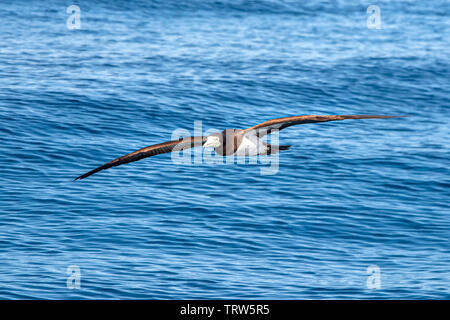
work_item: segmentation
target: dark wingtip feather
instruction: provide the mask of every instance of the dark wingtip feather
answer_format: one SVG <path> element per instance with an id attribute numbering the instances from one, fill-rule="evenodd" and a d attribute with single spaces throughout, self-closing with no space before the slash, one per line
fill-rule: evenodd
<path id="1" fill-rule="evenodd" d="M 82 175 L 80 176 L 79 176 L 72 180 L 72 181 L 76 181 L 81 180 L 87 177 L 88 176 Z"/>
<path id="2" fill-rule="evenodd" d="M 99 167 L 88 172 L 75 178 L 73 181 L 81 180 L 86 178 L 93 174 L 98 172 L 106 168 L 103 167 L 105 166 L 100 166 L 102 167 Z"/>
<path id="3" fill-rule="evenodd" d="M 394 115 L 396 116 L 379 116 L 379 118 L 388 118 L 386 119 L 391 118 L 405 118 L 410 116 L 406 115 L 398 115 L 400 116 Z"/>

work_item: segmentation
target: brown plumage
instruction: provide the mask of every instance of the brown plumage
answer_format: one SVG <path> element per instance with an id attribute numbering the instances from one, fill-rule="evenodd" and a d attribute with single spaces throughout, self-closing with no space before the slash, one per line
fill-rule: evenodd
<path id="1" fill-rule="evenodd" d="M 274 130 L 281 130 L 290 126 L 294 125 L 312 123 L 324 122 L 341 120 L 352 119 L 365 119 L 388 118 L 398 118 L 399 116 L 366 115 L 365 115 L 306 115 L 302 116 L 294 116 L 275 119 L 269 120 L 261 123 L 249 128 L 245 129 L 243 132 L 256 131 L 256 134 L 260 137 L 264 135 L 269 134 Z"/>
<path id="2" fill-rule="evenodd" d="M 160 154 L 167 153 L 175 151 L 179 151 L 198 146 L 200 146 L 206 141 L 206 137 L 199 136 L 201 137 L 189 137 L 183 138 L 146 147 L 133 152 L 115 159 L 80 176 L 74 180 L 80 180 L 100 171 L 113 167 L 132 162 L 140 160 L 144 158 L 154 156 Z"/>
<path id="3" fill-rule="evenodd" d="M 210 134 L 210 136 L 188 137 L 177 140 L 162 143 L 143 148 L 113 160 L 76 178 L 75 180 L 80 180 L 100 171 L 113 167 L 140 160 L 144 158 L 175 151 L 179 151 L 199 146 L 206 146 L 209 138 L 216 138 L 213 143 L 218 144 L 213 146 L 216 152 L 222 156 L 235 155 L 263 155 L 272 154 L 284 150 L 288 150 L 290 146 L 276 146 L 268 144 L 259 139 L 271 133 L 275 130 L 281 130 L 293 125 L 351 119 L 368 119 L 397 118 L 400 116 L 366 115 L 306 115 L 304 116 L 293 116 L 269 120 L 246 129 L 227 129 L 219 133 Z"/>

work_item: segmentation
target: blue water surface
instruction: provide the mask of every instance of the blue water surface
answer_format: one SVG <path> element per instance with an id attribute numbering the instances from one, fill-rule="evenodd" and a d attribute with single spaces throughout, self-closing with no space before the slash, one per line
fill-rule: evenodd
<path id="1" fill-rule="evenodd" d="M 201 0 L 121 1 L 0 1 L 0 299 L 208 299 L 212 298 L 265 299 L 450 299 L 450 130 L 450 4 L 447 0 L 423 1 L 223 1 Z M 367 114 L 410 115 L 409 119 L 353 120 L 290 127 L 281 132 L 280 143 L 293 145 L 280 155 L 278 174 L 261 175 L 262 164 L 175 164 L 169 153 L 98 173 L 77 183 L 72 179 L 110 160 L 145 146 L 170 140 L 175 129 L 182 128 L 193 134 L 194 121 L 202 121 L 203 129 L 245 128 L 272 118 L 307 114 Z M 81 29 L 68 29 L 66 8 L 76 3 L 81 11 Z M 380 7 L 381 29 L 368 29 L 369 4 Z M 71 289 L 76 282 L 67 272 L 80 268 L 80 288 Z"/>

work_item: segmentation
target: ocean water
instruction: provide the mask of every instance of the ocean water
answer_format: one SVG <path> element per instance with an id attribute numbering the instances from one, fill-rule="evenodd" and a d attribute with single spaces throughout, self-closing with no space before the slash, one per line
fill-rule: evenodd
<path id="1" fill-rule="evenodd" d="M 0 299 L 214 299 L 450 299 L 450 131 L 450 5 L 448 1 L 213 1 L 209 0 L 149 1 L 0 1 Z M 145 146 L 170 140 L 175 129 L 192 130 L 200 120 L 203 129 L 245 128 L 272 118 L 306 114 L 364 114 L 409 115 L 408 119 L 352 120 L 289 127 L 280 133 L 280 143 L 293 146 L 280 154 L 277 174 L 261 175 L 263 163 L 218 165 L 203 162 L 189 165 L 174 163 L 169 153 L 101 172 L 79 182 L 72 179 L 112 159 Z M 66 8 L 76 3 L 80 9 L 81 29 L 68 29 Z M 367 27 L 369 4 L 380 8 L 380 30 Z"/>

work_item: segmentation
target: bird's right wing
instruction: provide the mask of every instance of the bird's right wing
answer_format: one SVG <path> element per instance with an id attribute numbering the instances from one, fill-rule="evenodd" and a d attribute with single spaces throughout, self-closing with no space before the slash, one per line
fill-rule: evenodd
<path id="1" fill-rule="evenodd" d="M 203 136 L 198 136 L 196 137 L 187 137 L 150 146 L 141 149 L 120 157 L 109 162 L 86 173 L 76 178 L 75 180 L 80 180 L 100 171 L 113 167 L 132 162 L 140 160 L 144 158 L 154 156 L 160 154 L 167 153 L 175 151 L 179 151 L 203 145 L 207 137 Z"/>
<path id="2" fill-rule="evenodd" d="M 266 121 L 244 130 L 244 133 L 253 132 L 259 137 L 269 134 L 274 130 L 281 130 L 290 126 L 294 125 L 312 123 L 324 122 L 340 120 L 351 119 L 366 119 L 389 118 L 397 118 L 398 116 L 371 115 L 304 115 L 302 116 L 294 116 L 282 118 L 274 119 Z"/>

